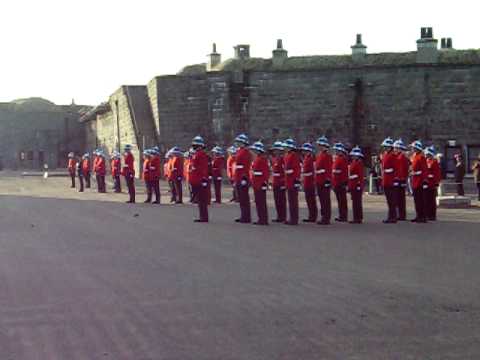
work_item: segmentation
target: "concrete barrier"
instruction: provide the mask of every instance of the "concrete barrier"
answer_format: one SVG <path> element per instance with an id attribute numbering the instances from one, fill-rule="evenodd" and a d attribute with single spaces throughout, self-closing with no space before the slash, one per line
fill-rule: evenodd
<path id="1" fill-rule="evenodd" d="M 438 196 L 437 199 L 437 206 L 441 208 L 469 208 L 471 205 L 471 200 L 469 197 L 461 196 Z"/>

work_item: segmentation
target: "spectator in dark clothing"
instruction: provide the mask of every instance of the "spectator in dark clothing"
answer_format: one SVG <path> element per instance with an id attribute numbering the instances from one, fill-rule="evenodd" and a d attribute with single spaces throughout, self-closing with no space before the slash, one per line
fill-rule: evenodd
<path id="1" fill-rule="evenodd" d="M 460 196 L 464 196 L 464 191 L 463 182 L 465 174 L 466 169 L 465 168 L 465 164 L 463 158 L 461 154 L 456 154 L 455 157 L 456 161 L 455 174 L 455 181 L 457 188 L 457 194 Z"/>
<path id="2" fill-rule="evenodd" d="M 477 159 L 474 163 L 472 167 L 473 174 L 475 183 L 478 191 L 478 199 L 480 202 L 480 154 L 479 154 Z"/>

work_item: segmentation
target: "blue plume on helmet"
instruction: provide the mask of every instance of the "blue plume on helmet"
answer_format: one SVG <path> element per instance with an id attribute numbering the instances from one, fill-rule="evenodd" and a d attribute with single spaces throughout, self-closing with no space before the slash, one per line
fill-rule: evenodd
<path id="1" fill-rule="evenodd" d="M 330 146 L 328 139 L 326 136 L 322 136 L 318 138 L 316 142 L 317 145 L 329 148 Z"/>
<path id="2" fill-rule="evenodd" d="M 352 156 L 362 157 L 363 158 L 364 156 L 360 147 L 356 146 L 357 147 L 354 147 L 351 151 L 349 155 Z"/>
<path id="3" fill-rule="evenodd" d="M 283 147 L 287 149 L 292 149 L 296 150 L 298 147 L 297 148 L 297 144 L 294 139 L 288 138 L 290 139 L 286 139 L 283 143 Z"/>
<path id="4" fill-rule="evenodd" d="M 303 151 L 313 152 L 314 150 L 313 145 L 310 143 L 304 143 L 301 148 L 302 152 Z"/>
<path id="5" fill-rule="evenodd" d="M 202 146 L 203 147 L 205 146 L 205 142 L 203 138 L 200 136 L 195 136 L 192 141 L 192 145 Z"/>
<path id="6" fill-rule="evenodd" d="M 392 138 L 388 137 L 385 139 L 384 140 L 381 145 L 383 147 L 392 147 L 394 146 L 394 142 Z"/>
<path id="7" fill-rule="evenodd" d="M 251 150 L 256 151 L 262 153 L 266 152 L 265 151 L 264 144 L 262 142 L 258 141 L 251 145 L 250 148 Z"/>
<path id="8" fill-rule="evenodd" d="M 414 141 L 411 145 L 412 148 L 419 151 L 423 151 L 423 145 L 421 141 L 419 140 L 415 140 L 417 141 Z"/>
<path id="9" fill-rule="evenodd" d="M 245 134 L 239 134 L 234 140 L 234 142 L 239 143 L 246 144 L 244 145 L 249 145 L 249 139 L 247 135 Z"/>

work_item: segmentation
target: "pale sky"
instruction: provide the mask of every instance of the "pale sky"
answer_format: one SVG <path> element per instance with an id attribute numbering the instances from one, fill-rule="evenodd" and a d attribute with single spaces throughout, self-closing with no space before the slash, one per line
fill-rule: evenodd
<path id="1" fill-rule="evenodd" d="M 251 45 L 251 56 L 268 58 L 276 45 L 276 39 L 281 38 L 290 56 L 337 54 L 349 53 L 357 33 L 361 33 L 370 53 L 414 51 L 422 26 L 432 26 L 435 38 L 452 37 L 454 47 L 458 49 L 480 48 L 479 6 L 476 1 L 403 0 L 394 2 L 386 0 L 330 1 L 313 0 L 277 1 L 253 0 L 225 1 L 177 0 L 172 1 L 150 0 L 2 0 L 0 26 L 1 45 L 0 88 L 0 101 L 10 101 L 17 98 L 40 96 L 59 104 L 69 104 L 74 97 L 76 104 L 97 104 L 103 101 L 121 85 L 144 85 L 155 76 L 176 73 L 185 65 L 205 62 L 213 42 L 217 42 L 217 49 L 222 55 L 222 60 L 233 57 L 233 45 L 246 43 Z"/>

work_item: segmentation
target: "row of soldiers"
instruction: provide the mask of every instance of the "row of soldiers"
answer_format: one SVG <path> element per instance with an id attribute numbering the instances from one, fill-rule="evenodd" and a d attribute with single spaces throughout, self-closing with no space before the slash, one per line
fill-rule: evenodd
<path id="1" fill-rule="evenodd" d="M 331 223 L 331 193 L 333 189 L 338 205 L 338 222 L 348 222 L 347 192 L 351 194 L 353 218 L 349 223 L 358 224 L 363 222 L 362 198 L 364 187 L 364 155 L 358 146 L 349 151 L 342 143 L 336 143 L 331 148 L 327 138 L 323 136 L 316 141 L 317 154 L 312 143 L 306 143 L 299 147 L 293 139 L 275 142 L 268 152 L 262 142 L 256 142 L 250 146 L 248 135 L 240 134 L 229 149 L 226 163 L 224 151 L 219 146 L 214 147 L 210 156 L 206 151 L 205 141 L 199 135 L 193 139 L 191 149 L 184 154 L 177 146 L 167 152 L 163 168 L 164 175 L 170 186 L 171 202 L 182 203 L 183 180 L 188 183 L 192 202 L 197 202 L 200 210 L 199 222 L 208 222 L 208 206 L 212 199 L 211 184 L 214 188 L 216 202 L 221 203 L 221 189 L 225 164 L 228 178 L 233 188 L 233 201 L 239 201 L 241 215 L 236 221 L 242 223 L 251 223 L 249 190 L 252 186 L 258 218 L 254 225 L 268 225 L 267 190 L 272 186 L 277 217 L 273 221 L 293 225 L 299 224 L 298 195 L 302 188 L 308 208 L 308 216 L 303 222 L 317 222 L 320 213 L 318 224 L 327 225 Z M 401 140 L 394 141 L 388 138 L 383 141 L 381 157 L 382 169 L 382 180 L 388 207 L 388 215 L 384 222 L 388 224 L 406 220 L 406 183 L 410 175 L 417 216 L 411 221 L 422 222 L 436 219 L 436 192 L 440 179 L 440 169 L 435 158 L 435 151 L 431 147 L 424 149 L 420 141 L 411 144 L 412 156 L 407 155 L 407 148 Z M 144 151 L 142 178 L 145 182 L 147 195 L 146 202 L 150 203 L 155 193 L 154 203 L 160 203 L 161 162 L 159 149 L 155 147 Z M 115 191 L 120 192 L 120 175 L 125 175 L 131 203 L 135 202 L 133 155 L 130 146 L 126 145 L 124 155 L 124 167 L 121 166 L 121 155 L 115 152 L 112 156 L 111 168 Z M 92 170 L 96 175 L 99 192 L 105 192 L 105 157 L 102 151 L 96 151 Z M 77 166 L 83 192 L 83 178 L 88 179 L 86 187 L 90 186 L 89 157 L 86 153 Z M 73 171 L 71 186 L 75 186 L 75 171 Z"/>

